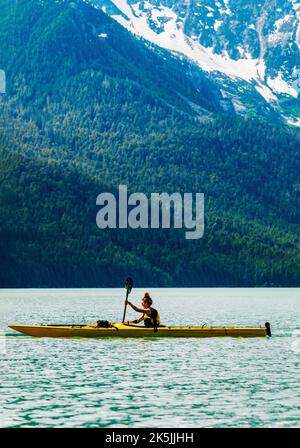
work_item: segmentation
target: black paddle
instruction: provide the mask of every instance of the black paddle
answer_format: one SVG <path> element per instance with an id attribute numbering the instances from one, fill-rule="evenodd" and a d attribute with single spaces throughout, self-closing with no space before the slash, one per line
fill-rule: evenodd
<path id="1" fill-rule="evenodd" d="M 126 322 L 125 321 L 126 312 L 127 308 L 127 303 L 128 297 L 132 289 L 133 285 L 133 279 L 129 277 L 126 280 L 125 284 L 126 292 L 126 299 L 125 306 L 124 310 L 122 323 Z"/>

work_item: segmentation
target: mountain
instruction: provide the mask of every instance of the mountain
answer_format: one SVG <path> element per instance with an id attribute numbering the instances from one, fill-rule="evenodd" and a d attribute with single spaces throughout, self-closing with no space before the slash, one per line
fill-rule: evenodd
<path id="1" fill-rule="evenodd" d="M 135 35 L 144 38 L 156 45 L 167 49 L 176 54 L 185 56 L 207 72 L 222 90 L 224 98 L 230 99 L 236 112 L 242 114 L 257 113 L 261 114 L 264 109 L 270 110 L 268 106 L 275 111 L 289 124 L 300 126 L 300 102 L 299 98 L 300 78 L 300 3 L 296 0 L 194 0 L 152 0 L 148 1 L 124 0 L 93 0 L 93 3 L 107 13 Z"/>
<path id="2" fill-rule="evenodd" d="M 36 82 L 36 87 L 45 89 L 53 83 L 51 77 L 64 79 L 69 76 L 74 76 L 90 69 L 89 77 L 93 78 L 99 71 L 108 77 L 116 77 L 131 86 L 131 93 L 135 87 L 134 97 L 137 97 L 139 86 L 143 86 L 143 90 L 154 101 L 158 102 L 169 110 L 174 109 L 191 113 L 195 110 L 205 109 L 205 113 L 223 109 L 218 100 L 221 96 L 219 90 L 206 76 L 202 71 L 191 66 L 185 61 L 180 61 L 162 49 L 154 52 L 138 41 L 105 14 L 80 1 L 74 2 L 54 1 L 36 2 L 32 11 L 32 3 L 3 1 L 3 5 L 0 36 L 3 44 L 0 56 L 0 66 L 9 73 L 8 86 L 13 89 L 12 80 L 22 75 L 29 86 Z M 61 59 L 65 55 L 70 65 L 61 64 Z M 105 91 L 105 87 L 109 81 L 104 80 L 101 91 Z M 44 77 L 37 80 L 42 72 Z M 68 53 L 68 46 L 73 54 Z"/>
<path id="3" fill-rule="evenodd" d="M 207 72 L 164 49 L 151 46 L 144 40 L 136 37 L 102 11 L 83 1 L 0 0 L 0 67 L 6 71 L 6 94 L 0 96 L 0 207 L 1 287 L 118 286 L 121 278 L 129 274 L 137 278 L 137 285 L 176 286 L 224 286 L 299 285 L 300 273 L 299 209 L 299 135 L 297 130 L 282 125 L 276 114 L 262 114 L 262 119 L 237 115 L 224 99 L 217 83 Z M 205 235 L 196 241 L 185 240 L 181 230 L 101 230 L 96 227 L 96 196 L 103 191 L 116 192 L 120 184 L 127 184 L 130 192 L 203 192 L 205 196 Z"/>

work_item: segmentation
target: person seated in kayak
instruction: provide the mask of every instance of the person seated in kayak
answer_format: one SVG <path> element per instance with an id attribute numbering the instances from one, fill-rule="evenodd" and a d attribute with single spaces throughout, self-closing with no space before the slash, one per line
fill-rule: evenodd
<path id="1" fill-rule="evenodd" d="M 158 311 L 151 306 L 152 304 L 152 300 L 148 292 L 147 294 L 147 291 L 141 301 L 142 308 L 140 308 L 136 306 L 129 301 L 127 299 L 127 304 L 129 304 L 134 311 L 138 312 L 143 314 L 139 319 L 131 321 L 128 321 L 124 322 L 125 325 L 134 324 L 144 321 L 144 325 L 147 327 L 152 327 L 157 328 L 160 324 L 160 317 Z"/>

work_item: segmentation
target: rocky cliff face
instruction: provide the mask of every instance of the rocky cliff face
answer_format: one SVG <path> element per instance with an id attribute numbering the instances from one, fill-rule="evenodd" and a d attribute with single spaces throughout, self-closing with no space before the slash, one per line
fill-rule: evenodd
<path id="1" fill-rule="evenodd" d="M 259 113 L 259 108 L 279 112 L 282 118 L 290 124 L 300 125 L 299 100 L 300 74 L 300 2 L 296 0 L 154 0 L 147 1 L 124 0 L 92 0 L 94 4 L 112 17 L 134 34 L 141 37 L 154 44 L 186 57 L 209 73 L 214 80 L 221 85 L 225 102 L 230 100 L 236 112 L 246 114 Z"/>

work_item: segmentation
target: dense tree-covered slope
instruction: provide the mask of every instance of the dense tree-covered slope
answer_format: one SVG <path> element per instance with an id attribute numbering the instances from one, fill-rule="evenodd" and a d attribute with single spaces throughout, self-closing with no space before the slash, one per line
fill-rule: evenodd
<path id="1" fill-rule="evenodd" d="M 0 66 L 7 71 L 7 94 L 0 99 L 1 156 L 0 160 L 1 254 L 0 286 L 118 286 L 121 278 L 129 274 L 135 276 L 140 284 L 165 285 L 299 285 L 300 275 L 299 244 L 299 136 L 288 129 L 267 123 L 238 118 L 228 110 L 226 115 L 218 90 L 201 72 L 162 51 L 154 52 L 101 12 L 82 2 L 66 2 L 21 0 L 17 3 L 6 0 L 0 0 L 1 13 L 0 24 Z M 203 192 L 205 196 L 205 235 L 200 241 L 187 241 L 180 230 L 99 230 L 96 226 L 96 196 L 103 191 L 116 191 L 120 183 L 126 183 L 130 191 Z"/>
<path id="2" fill-rule="evenodd" d="M 246 218 L 245 214 L 207 207 L 205 237 L 197 241 L 186 241 L 181 230 L 98 230 L 95 224 L 96 207 L 95 198 L 99 191 L 106 191 L 105 185 L 86 176 L 73 165 L 41 161 L 2 150 L 0 161 L 1 194 L 0 198 L 1 224 L 0 228 L 1 246 L 1 257 L 0 284 L 7 287 L 32 286 L 118 286 L 120 279 L 129 273 L 136 278 L 137 284 L 202 286 L 221 285 L 297 285 L 299 278 L 299 238 L 286 226 L 276 222 L 266 226 L 257 218 Z"/>

